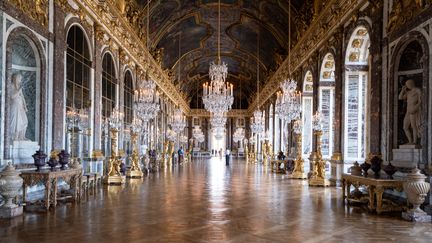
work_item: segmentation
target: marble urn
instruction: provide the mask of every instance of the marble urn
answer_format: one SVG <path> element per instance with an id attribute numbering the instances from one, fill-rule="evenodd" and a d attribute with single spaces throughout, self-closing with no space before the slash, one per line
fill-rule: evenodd
<path id="1" fill-rule="evenodd" d="M 10 162 L 0 174 L 0 195 L 5 199 L 5 203 L 0 207 L 0 218 L 9 218 L 23 214 L 22 213 L 22 206 L 19 206 L 14 203 L 13 200 L 19 193 L 19 191 L 22 187 L 23 183 L 23 179 L 19 176 L 21 172 L 15 170 L 15 168 Z"/>
<path id="2" fill-rule="evenodd" d="M 420 171 L 416 168 L 413 172 L 409 173 L 406 177 L 406 179 L 403 184 L 404 191 L 406 192 L 408 201 L 414 206 L 407 212 L 402 213 L 402 217 L 407 220 L 411 221 L 424 222 L 430 222 L 431 216 L 427 215 L 421 208 L 420 210 L 420 205 L 424 202 L 427 195 L 430 189 L 430 183 L 425 182 L 426 176 L 420 173 Z"/>

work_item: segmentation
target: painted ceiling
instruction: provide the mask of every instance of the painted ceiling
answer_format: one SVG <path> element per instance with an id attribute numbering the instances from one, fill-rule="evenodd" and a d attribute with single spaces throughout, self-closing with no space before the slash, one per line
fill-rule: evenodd
<path id="1" fill-rule="evenodd" d="M 233 107 L 245 109 L 257 90 L 257 65 L 259 69 L 260 88 L 285 58 L 288 52 L 288 0 L 221 0 L 221 41 L 220 46 L 221 60 L 228 64 L 228 81 L 234 84 L 234 93 L 235 99 Z M 218 0 L 151 0 L 150 5 L 150 44 L 152 49 L 162 49 L 162 66 L 173 74 L 173 82 L 179 90 L 187 95 L 191 108 L 202 108 L 202 84 L 208 81 L 208 73 L 209 63 L 216 60 L 218 51 L 217 33 L 218 15 Z M 292 42 L 293 44 L 310 23 L 312 15 L 312 0 L 291 0 L 291 14 Z M 144 13 L 141 21 L 146 21 L 147 0 L 136 0 L 140 9 Z"/>

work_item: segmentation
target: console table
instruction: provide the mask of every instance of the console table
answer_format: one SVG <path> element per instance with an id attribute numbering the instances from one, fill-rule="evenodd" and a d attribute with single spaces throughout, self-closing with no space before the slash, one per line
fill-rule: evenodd
<path id="1" fill-rule="evenodd" d="M 395 189 L 399 191 L 403 191 L 403 181 L 401 180 L 378 178 L 359 176 L 352 175 L 348 174 L 343 174 L 342 176 L 343 196 L 343 200 L 351 200 L 350 191 L 351 186 L 355 186 L 355 190 L 359 191 L 359 186 L 365 186 L 368 190 L 368 208 L 373 211 L 375 211 L 379 214 L 386 211 L 399 211 L 403 208 L 393 206 L 383 207 L 383 200 L 382 196 L 385 189 Z M 376 206 L 375 203 L 375 198 L 376 200 Z"/>
<path id="2" fill-rule="evenodd" d="M 63 179 L 67 183 L 68 183 L 73 191 L 73 200 L 76 201 L 80 198 L 80 188 L 82 177 L 83 170 L 81 168 L 77 169 L 69 168 L 71 169 L 61 170 L 59 169 L 54 171 L 48 170 L 42 170 L 38 171 L 34 170 L 23 170 L 20 175 L 23 179 L 23 202 L 26 202 L 26 193 L 27 187 L 34 186 L 38 184 L 43 184 L 45 187 L 45 194 L 44 207 L 48 210 L 51 204 L 56 208 L 57 200 L 57 185 L 59 178 Z"/>

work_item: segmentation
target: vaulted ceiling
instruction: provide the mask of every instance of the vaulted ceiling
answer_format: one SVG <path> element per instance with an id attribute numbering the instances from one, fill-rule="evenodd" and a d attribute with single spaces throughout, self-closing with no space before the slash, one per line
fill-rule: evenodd
<path id="1" fill-rule="evenodd" d="M 260 71 L 259 77 L 261 88 L 269 76 L 285 58 L 288 52 L 288 0 L 221 0 L 221 38 L 220 49 L 222 61 L 228 64 L 228 81 L 234 84 L 234 90 L 235 100 L 233 108 L 247 108 L 250 99 L 257 90 L 257 63 Z M 187 95 L 191 108 L 202 108 L 202 84 L 208 81 L 208 73 L 209 63 L 216 60 L 218 47 L 217 41 L 218 7 L 218 0 L 151 0 L 150 5 L 150 44 L 153 49 L 162 49 L 162 66 L 174 75 L 173 82 L 179 90 Z M 312 0 L 291 0 L 291 15 L 292 40 L 293 44 L 307 28 L 312 18 Z M 142 21 L 147 21 L 146 14 L 147 0 L 137 0 L 143 14 Z"/>

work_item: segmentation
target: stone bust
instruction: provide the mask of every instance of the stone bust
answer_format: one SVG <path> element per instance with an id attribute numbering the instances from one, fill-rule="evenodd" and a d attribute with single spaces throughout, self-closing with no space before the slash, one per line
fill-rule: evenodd
<path id="1" fill-rule="evenodd" d="M 399 100 L 406 100 L 407 104 L 407 110 L 403 122 L 403 129 L 405 134 L 408 139 L 408 144 L 412 145 L 416 145 L 419 137 L 420 132 L 421 116 L 421 97 L 422 93 L 420 89 L 415 86 L 414 80 L 410 79 L 405 82 L 405 84 L 399 94 Z"/>

